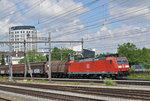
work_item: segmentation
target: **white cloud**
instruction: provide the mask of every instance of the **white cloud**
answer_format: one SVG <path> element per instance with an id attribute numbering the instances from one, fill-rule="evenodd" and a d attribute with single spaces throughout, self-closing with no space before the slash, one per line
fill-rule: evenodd
<path id="1" fill-rule="evenodd" d="M 117 45 L 129 42 L 131 42 L 135 44 L 140 48 L 144 47 L 142 46 L 148 46 L 146 47 L 150 48 L 150 46 L 144 44 L 149 41 L 150 37 L 148 34 L 149 34 L 150 30 L 149 31 L 150 14 L 150 10 L 149 6 L 150 4 L 149 0 L 126 0 L 115 0 L 109 4 L 109 8 L 111 9 L 108 9 L 109 14 L 109 18 L 107 18 L 107 22 L 104 21 L 105 24 L 101 24 L 104 26 L 94 33 L 93 33 L 89 35 L 85 35 L 86 38 L 88 39 L 93 38 L 93 40 L 91 42 L 87 43 L 89 45 L 86 45 L 87 47 L 92 46 L 93 48 L 97 48 L 97 52 L 99 53 L 108 52 L 116 52 L 117 50 Z M 112 23 L 111 25 L 111 22 L 116 22 L 115 21 L 119 23 Z M 107 0 L 109 1 L 111 0 Z M 103 21 L 102 19 L 101 21 Z M 128 20 L 125 20 L 126 19 Z"/>
<path id="2" fill-rule="evenodd" d="M 134 25 L 142 23 L 147 24 L 149 23 L 146 21 L 150 21 L 150 12 L 149 14 L 150 10 L 149 7 L 150 3 L 149 0 L 141 0 L 143 1 L 135 0 L 115 0 L 115 1 L 109 4 L 110 8 L 109 11 L 110 15 L 110 19 L 114 18 L 116 18 L 111 21 L 121 20 L 128 19 L 124 21 L 122 21 L 123 24 Z M 114 7 L 114 9 L 111 9 L 111 7 Z"/>
<path id="3" fill-rule="evenodd" d="M 0 35 L 2 36 L 8 32 L 8 28 L 11 26 L 16 25 L 37 25 L 36 27 L 40 30 L 37 32 L 41 32 L 39 36 L 48 36 L 47 32 L 51 30 L 52 34 L 53 40 L 79 40 L 83 37 L 85 38 L 83 39 L 88 39 L 96 37 L 96 39 L 100 39 L 99 40 L 95 40 L 91 43 L 89 43 L 89 44 L 85 42 L 85 47 L 90 48 L 103 47 L 95 49 L 99 52 L 115 52 L 116 50 L 116 46 L 123 43 L 128 41 L 132 42 L 148 40 L 149 37 L 145 36 L 145 32 L 148 31 L 148 28 L 150 20 L 150 15 L 143 15 L 146 13 L 150 12 L 149 5 L 150 4 L 149 0 L 115 0 L 109 4 L 108 10 L 109 16 L 109 18 L 104 20 L 105 19 L 100 19 L 96 22 L 99 22 L 100 26 L 104 25 L 98 29 L 94 30 L 89 29 L 83 32 L 83 30 L 87 28 L 85 26 L 89 25 L 92 23 L 84 24 L 82 20 L 80 20 L 80 17 L 74 15 L 76 15 L 81 14 L 91 9 L 85 8 L 81 2 L 75 2 L 72 0 L 22 0 L 22 2 L 18 5 L 14 5 L 19 1 L 17 0 L 1 0 L 0 3 L 0 13 L 1 11 L 0 18 L 7 14 L 9 14 L 13 14 L 2 19 L 0 19 Z M 111 21 L 123 20 L 124 19 L 128 19 L 130 20 L 125 20 L 118 23 L 115 23 L 111 24 Z M 68 14 L 72 8 L 73 9 L 74 9 L 72 13 Z M 1 12 L 6 9 L 7 9 L 7 13 L 5 12 Z M 111 47 L 114 49 L 106 49 Z M 74 8 L 77 8 L 80 7 L 80 10 Z M 16 13 L 17 10 L 22 10 L 20 11 Z M 122 37 L 122 36 L 126 36 L 126 38 L 123 38 Z M 111 9 L 114 5 L 115 7 Z M 134 34 L 137 33 L 140 32 L 139 34 Z M 59 37 L 55 38 L 53 38 L 57 36 Z M 132 38 L 127 38 L 129 36 Z M 107 45 L 111 45 L 109 46 L 107 48 Z M 86 19 L 86 15 L 84 15 L 85 17 Z M 89 20 L 92 21 L 92 19 Z M 93 19 L 94 21 L 94 16 Z"/>

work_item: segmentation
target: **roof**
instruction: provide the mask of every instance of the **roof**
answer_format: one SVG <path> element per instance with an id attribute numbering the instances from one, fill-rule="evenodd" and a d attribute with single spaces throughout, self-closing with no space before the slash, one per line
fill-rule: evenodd
<path id="1" fill-rule="evenodd" d="M 14 26 L 10 28 L 13 30 L 18 30 L 31 29 L 35 29 L 35 27 L 33 26 Z"/>

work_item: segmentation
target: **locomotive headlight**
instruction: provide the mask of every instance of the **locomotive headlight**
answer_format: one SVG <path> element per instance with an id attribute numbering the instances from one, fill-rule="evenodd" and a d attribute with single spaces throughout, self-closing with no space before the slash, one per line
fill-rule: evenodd
<path id="1" fill-rule="evenodd" d="M 130 66 L 128 65 L 125 66 L 126 68 Z"/>
<path id="2" fill-rule="evenodd" d="M 118 66 L 118 68 L 122 68 L 122 66 Z"/>

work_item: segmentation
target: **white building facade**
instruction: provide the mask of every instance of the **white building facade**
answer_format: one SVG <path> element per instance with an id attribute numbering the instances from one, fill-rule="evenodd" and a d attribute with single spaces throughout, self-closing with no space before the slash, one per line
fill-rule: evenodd
<path id="1" fill-rule="evenodd" d="M 37 35 L 37 31 L 34 26 L 14 26 L 10 28 L 9 31 L 9 40 L 12 41 L 16 41 L 20 42 L 18 41 L 22 42 L 26 41 L 27 42 L 33 42 L 33 41 L 35 42 L 36 40 Z M 24 44 L 22 43 L 15 43 L 11 45 L 13 46 L 12 47 L 13 51 L 24 51 Z M 37 43 L 31 43 L 26 43 L 26 47 L 25 45 L 27 51 L 32 50 L 37 48 Z"/>

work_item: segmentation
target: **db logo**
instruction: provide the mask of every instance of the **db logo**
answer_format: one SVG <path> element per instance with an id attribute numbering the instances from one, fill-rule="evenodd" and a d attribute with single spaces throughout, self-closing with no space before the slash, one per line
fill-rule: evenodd
<path id="1" fill-rule="evenodd" d="M 87 64 L 86 67 L 88 70 L 90 68 L 90 64 Z"/>

